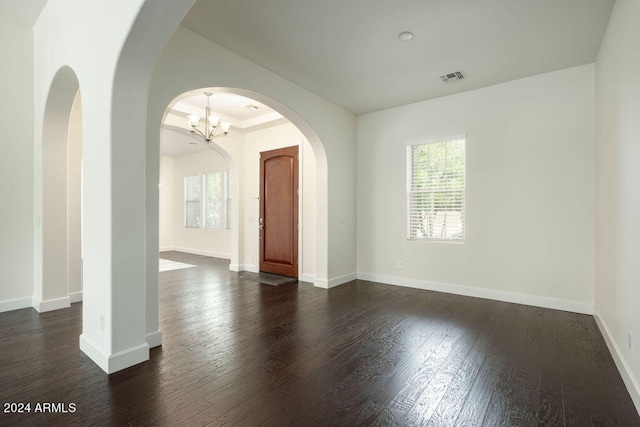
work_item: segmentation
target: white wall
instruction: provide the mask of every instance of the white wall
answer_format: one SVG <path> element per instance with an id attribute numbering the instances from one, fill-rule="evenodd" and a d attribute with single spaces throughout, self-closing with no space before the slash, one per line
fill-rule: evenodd
<path id="1" fill-rule="evenodd" d="M 172 250 L 174 246 L 174 198 L 174 157 L 161 156 L 160 173 L 159 210 L 159 247 L 160 251 L 165 251 Z"/>
<path id="2" fill-rule="evenodd" d="M 33 33 L 31 27 L 14 22 L 0 15 L 0 57 L 5 58 L 0 69 L 0 157 L 0 194 L 2 198 L 0 205 L 0 312 L 30 306 L 34 292 L 33 281 L 33 230 L 34 226 L 33 205 L 33 83 Z"/>
<path id="3" fill-rule="evenodd" d="M 593 299 L 594 265 L 594 129 L 594 66 L 587 65 L 459 94 L 360 116 L 358 122 L 358 276 L 379 281 L 591 313 Z M 406 147 L 407 142 L 467 133 L 466 196 L 466 239 L 464 244 L 406 241 Z M 399 260 L 403 260 L 403 270 L 396 267 Z"/>
<path id="4" fill-rule="evenodd" d="M 300 164 L 299 184 L 301 195 L 299 213 L 301 220 L 301 225 L 299 231 L 299 237 L 300 241 L 298 246 L 302 251 L 300 259 L 299 272 L 299 278 L 303 281 L 313 283 L 316 277 L 316 260 L 317 258 L 316 249 L 318 245 L 316 240 L 317 220 L 317 178 L 316 160 L 312 149 L 308 141 L 303 137 L 299 150 Z"/>
<path id="5" fill-rule="evenodd" d="M 640 282 L 640 169 L 637 164 L 640 157 L 640 42 L 640 27 L 637 22 L 640 15 L 640 2 L 633 0 L 617 0 L 596 63 L 596 246 L 597 250 L 596 277 L 596 312 L 599 323 L 637 408 L 640 411 Z M 629 332 L 633 333 L 629 349 Z"/>
<path id="6" fill-rule="evenodd" d="M 69 121 L 67 155 L 67 272 L 67 283 L 68 293 L 72 303 L 82 300 L 82 217 L 81 213 L 82 208 L 82 109 L 81 94 L 78 92 L 72 107 Z"/>

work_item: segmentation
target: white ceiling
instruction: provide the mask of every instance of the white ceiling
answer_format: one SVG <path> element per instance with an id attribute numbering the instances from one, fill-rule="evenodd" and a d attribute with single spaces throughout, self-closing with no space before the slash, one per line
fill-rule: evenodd
<path id="1" fill-rule="evenodd" d="M 363 113 L 487 86 L 528 76 L 594 62 L 615 0 L 307 0 L 198 0 L 184 20 L 183 26 L 355 113 Z M 282 117 L 265 105 L 234 95 L 216 93 L 212 100 L 213 111 L 232 124 L 232 130 L 245 132 L 273 121 L 283 121 Z M 0 0 L 0 15 L 33 26 L 48 0 Z M 199 90 L 185 96 L 170 112 L 175 118 L 203 110 L 206 99 Z M 198 149 L 189 141 L 190 136 L 172 132 L 164 149 L 167 153 Z M 462 70 L 467 77 L 462 81 L 443 83 L 439 75 Z M 403 31 L 411 31 L 415 37 L 409 42 L 400 41 L 396 36 Z M 244 106 L 250 103 L 257 105 L 259 110 L 249 110 Z"/>
<path id="2" fill-rule="evenodd" d="M 198 0 L 184 20 L 183 26 L 355 113 L 364 113 L 495 84 L 528 76 L 594 62 L 615 0 L 296 0 Z M 444 84 L 438 76 L 461 69 L 466 75 L 465 80 Z M 403 31 L 413 31 L 414 39 L 408 42 L 400 41 L 396 36 Z"/>
<path id="3" fill-rule="evenodd" d="M 246 130 L 259 125 L 276 120 L 280 119 L 284 117 L 267 106 L 254 100 L 241 96 L 229 93 L 217 92 L 213 89 L 206 89 L 214 94 L 209 99 L 213 113 L 224 121 L 230 122 L 236 130 Z M 171 113 L 178 115 L 186 116 L 192 114 L 204 117 L 204 111 L 207 104 L 207 98 L 204 94 L 205 90 L 198 90 L 183 94 L 178 102 L 171 106 Z"/>
<path id="4" fill-rule="evenodd" d="M 172 157 L 186 154 L 207 148 L 200 137 L 191 135 L 186 116 L 193 114 L 204 118 L 207 99 L 204 94 L 205 90 L 196 90 L 181 95 L 179 100 L 170 107 L 164 120 L 161 141 L 162 155 Z M 212 114 L 224 121 L 231 123 L 230 132 L 246 133 L 267 126 L 283 123 L 287 121 L 282 115 L 261 103 L 245 97 L 233 94 L 217 92 L 215 88 L 207 88 L 206 91 L 214 92 L 210 99 Z M 247 108 L 251 106 L 256 108 Z"/>
<path id="5" fill-rule="evenodd" d="M 163 127 L 160 138 L 161 150 L 161 156 L 175 157 L 199 151 L 208 149 L 205 145 L 194 138 L 186 131 L 182 131 L 176 128 L 170 127 Z"/>

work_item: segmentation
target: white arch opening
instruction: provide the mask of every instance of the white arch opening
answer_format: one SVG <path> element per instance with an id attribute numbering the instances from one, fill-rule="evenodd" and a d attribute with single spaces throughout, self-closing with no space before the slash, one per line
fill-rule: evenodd
<path id="1" fill-rule="evenodd" d="M 326 188 L 326 174 L 322 175 L 323 168 L 318 168 L 317 151 L 320 146 L 320 157 L 325 158 L 322 144 L 311 145 L 316 133 L 310 138 L 286 115 L 298 117 L 289 111 L 278 111 L 278 103 L 274 100 L 252 91 L 233 88 L 208 87 L 184 92 L 172 100 L 163 115 L 161 141 L 173 140 L 171 144 L 182 144 L 188 154 L 174 155 L 179 151 L 174 148 L 169 159 L 161 154 L 161 174 L 160 205 L 166 207 L 168 200 L 172 200 L 174 216 L 166 212 L 160 212 L 160 250 L 175 250 L 230 259 L 230 270 L 259 272 L 257 221 L 258 216 L 259 152 L 282 147 L 296 145 L 300 151 L 300 185 L 299 280 L 315 282 L 318 260 L 318 188 Z M 199 247 L 184 247 L 189 241 L 183 234 L 193 235 L 199 232 L 183 228 L 181 213 L 181 181 L 185 175 L 206 172 L 200 157 L 209 157 L 212 164 L 219 158 L 226 162 L 232 182 L 231 227 L 228 231 L 229 245 L 209 243 Z M 235 98 L 232 103 L 243 102 L 260 105 L 262 117 L 266 117 L 267 124 L 256 118 L 242 122 L 227 115 L 226 119 L 234 120 L 228 136 L 211 141 L 209 151 L 199 137 L 191 135 L 186 124 L 185 112 L 176 109 L 188 109 L 187 101 L 204 103 L 204 91 L 214 92 L 214 101 L 217 95 Z M 172 188 L 162 188 L 168 184 L 167 176 L 172 174 L 163 169 L 176 170 L 179 175 L 172 178 Z M 203 154 L 190 153 L 187 144 L 196 144 Z M 175 233 L 168 239 L 163 237 L 163 229 L 166 234 Z M 224 109 L 223 113 L 233 114 L 230 109 Z M 220 114 L 213 102 L 213 112 Z M 174 197 L 166 196 L 172 192 L 177 193 Z M 170 221 L 173 227 L 167 226 L 165 221 Z M 221 248 L 228 253 L 219 252 Z"/>
<path id="2" fill-rule="evenodd" d="M 82 175 L 81 169 L 82 135 L 82 106 L 77 76 L 70 67 L 64 66 L 57 72 L 52 82 L 44 112 L 42 142 L 42 205 L 41 229 L 36 243 L 38 250 L 35 259 L 35 287 L 33 307 L 40 312 L 49 311 L 69 307 L 70 303 L 82 300 L 82 263 L 81 259 L 82 221 L 81 209 Z"/>

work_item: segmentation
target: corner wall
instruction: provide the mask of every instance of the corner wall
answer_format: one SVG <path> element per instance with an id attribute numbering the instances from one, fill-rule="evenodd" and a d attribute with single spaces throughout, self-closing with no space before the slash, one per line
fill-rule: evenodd
<path id="1" fill-rule="evenodd" d="M 597 320 L 637 408 L 640 413 L 640 311 L 638 307 L 640 300 L 640 170 L 637 163 L 640 159 L 640 44 L 640 27 L 637 22 L 640 15 L 640 2 L 633 0 L 617 0 L 596 63 L 596 280 L 595 311 Z"/>
<path id="2" fill-rule="evenodd" d="M 358 278 L 586 313 L 591 313 L 593 301 L 594 227 L 594 129 L 594 66 L 587 65 L 364 115 L 358 117 Z M 467 133 L 466 168 L 466 239 L 463 244 L 406 240 L 406 143 L 462 133 Z M 397 269 L 397 261 L 403 261 L 403 269 Z"/>

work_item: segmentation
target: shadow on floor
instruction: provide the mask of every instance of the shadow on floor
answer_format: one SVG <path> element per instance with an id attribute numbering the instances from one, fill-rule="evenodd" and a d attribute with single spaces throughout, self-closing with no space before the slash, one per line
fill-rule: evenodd
<path id="1" fill-rule="evenodd" d="M 257 273 L 243 271 L 239 273 L 238 278 L 246 280 L 254 281 L 258 283 L 265 284 L 273 286 L 279 286 L 288 284 L 297 283 L 298 281 L 296 278 L 268 273 L 261 272 Z"/>

